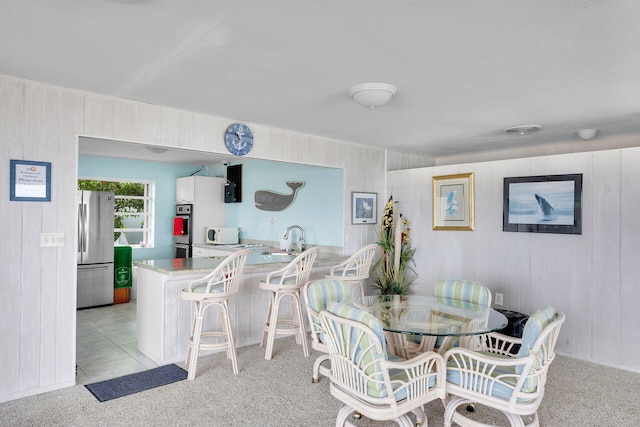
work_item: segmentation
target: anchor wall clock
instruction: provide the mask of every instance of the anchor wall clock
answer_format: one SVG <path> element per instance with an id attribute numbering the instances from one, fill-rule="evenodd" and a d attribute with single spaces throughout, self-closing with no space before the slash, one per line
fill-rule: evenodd
<path id="1" fill-rule="evenodd" d="M 225 144 L 229 152 L 237 156 L 244 156 L 253 148 L 253 135 L 250 129 L 247 125 L 240 123 L 233 123 L 227 129 L 225 135 Z"/>

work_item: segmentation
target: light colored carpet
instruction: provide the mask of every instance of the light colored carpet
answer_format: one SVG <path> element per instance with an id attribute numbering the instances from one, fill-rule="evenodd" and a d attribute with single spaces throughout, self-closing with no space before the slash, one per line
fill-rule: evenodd
<path id="1" fill-rule="evenodd" d="M 312 365 L 317 353 L 308 358 L 304 357 L 300 346 L 296 345 L 292 337 L 276 340 L 272 361 L 265 361 L 263 349 L 256 345 L 238 349 L 240 374 L 233 376 L 231 364 L 222 353 L 200 358 L 196 380 L 179 382 L 103 403 L 98 402 L 84 386 L 77 386 L 0 404 L 0 425 L 5 426 L 205 426 L 333 426 L 340 404 L 328 392 L 329 381 L 324 377 L 317 385 L 311 382 Z M 545 398 L 539 410 L 541 425 L 546 427 L 565 426 L 640 426 L 640 405 L 636 402 L 640 394 L 640 375 L 573 359 L 558 356 L 551 366 Z M 443 422 L 443 405 L 438 401 L 425 406 L 430 426 L 441 426 Z M 508 425 L 500 415 L 479 407 L 476 415 L 499 426 Z M 353 422 L 358 426 L 396 426 L 393 422 L 375 422 L 362 419 Z"/>

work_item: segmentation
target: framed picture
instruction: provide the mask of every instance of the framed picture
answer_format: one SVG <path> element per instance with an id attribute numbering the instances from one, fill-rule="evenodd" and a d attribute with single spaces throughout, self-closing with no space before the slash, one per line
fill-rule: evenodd
<path id="1" fill-rule="evenodd" d="M 432 180 L 433 212 L 433 230 L 448 230 L 473 231 L 474 227 L 474 177 L 473 173 L 460 174 L 441 176 L 434 176 Z"/>
<path id="2" fill-rule="evenodd" d="M 581 207 L 582 199 L 582 174 L 568 174 L 566 175 L 556 175 L 504 178 L 503 207 L 503 231 L 545 233 L 574 234 L 581 234 L 582 228 L 582 211 Z"/>
<path id="3" fill-rule="evenodd" d="M 51 162 L 43 162 L 19 160 L 10 160 L 10 201 L 44 201 L 49 202 L 51 199 Z"/>
<path id="4" fill-rule="evenodd" d="M 377 193 L 356 192 L 352 192 L 352 224 L 373 224 L 377 223 Z"/>

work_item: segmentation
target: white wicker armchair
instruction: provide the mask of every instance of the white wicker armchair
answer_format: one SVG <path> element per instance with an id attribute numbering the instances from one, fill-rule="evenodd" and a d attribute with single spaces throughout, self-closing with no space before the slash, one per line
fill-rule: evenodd
<path id="1" fill-rule="evenodd" d="M 351 286 L 347 283 L 341 280 L 326 280 L 313 280 L 304 285 L 303 292 L 309 322 L 311 331 L 312 345 L 313 349 L 324 353 L 318 357 L 314 363 L 312 375 L 312 383 L 318 383 L 320 374 L 328 377 L 330 373 L 328 368 L 322 365 L 324 362 L 329 360 L 329 351 L 325 342 L 319 315 L 319 312 L 326 309 L 331 302 L 348 302 L 351 298 Z"/>
<path id="2" fill-rule="evenodd" d="M 522 339 L 510 337 L 496 333 L 488 334 L 478 341 L 479 349 L 471 350 L 461 347 L 453 348 L 446 352 L 445 359 L 447 366 L 447 391 L 449 397 L 445 412 L 445 427 L 450 427 L 452 421 L 461 426 L 479 426 L 483 425 L 457 411 L 458 407 L 465 404 L 474 403 L 497 409 L 503 412 L 512 426 L 526 426 L 523 416 L 531 416 L 527 427 L 539 426 L 537 410 L 544 396 L 547 373 L 550 364 L 555 357 L 554 349 L 561 326 L 565 319 L 564 314 L 547 305 L 532 315 L 526 323 Z M 517 354 L 512 354 L 515 345 L 521 345 Z"/>
<path id="3" fill-rule="evenodd" d="M 327 310 L 320 312 L 320 318 L 331 361 L 330 383 L 330 393 L 343 404 L 337 415 L 336 426 L 353 426 L 348 420 L 350 414 L 356 411 L 365 417 L 375 420 L 394 420 L 401 426 L 413 426 L 408 414 L 415 413 L 417 424 L 426 424 L 426 418 L 422 406 L 435 399 L 445 398 L 444 377 L 444 365 L 442 356 L 433 352 L 425 353 L 411 360 L 387 360 L 383 331 L 379 320 L 366 311 L 339 303 L 331 303 Z"/>

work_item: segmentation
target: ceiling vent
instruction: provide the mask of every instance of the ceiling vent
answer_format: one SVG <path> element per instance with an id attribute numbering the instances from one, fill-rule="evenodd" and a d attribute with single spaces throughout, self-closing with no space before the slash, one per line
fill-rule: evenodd
<path id="1" fill-rule="evenodd" d="M 534 133 L 542 129 L 542 125 L 519 125 L 506 128 L 503 131 L 508 134 L 512 134 L 525 135 Z"/>

